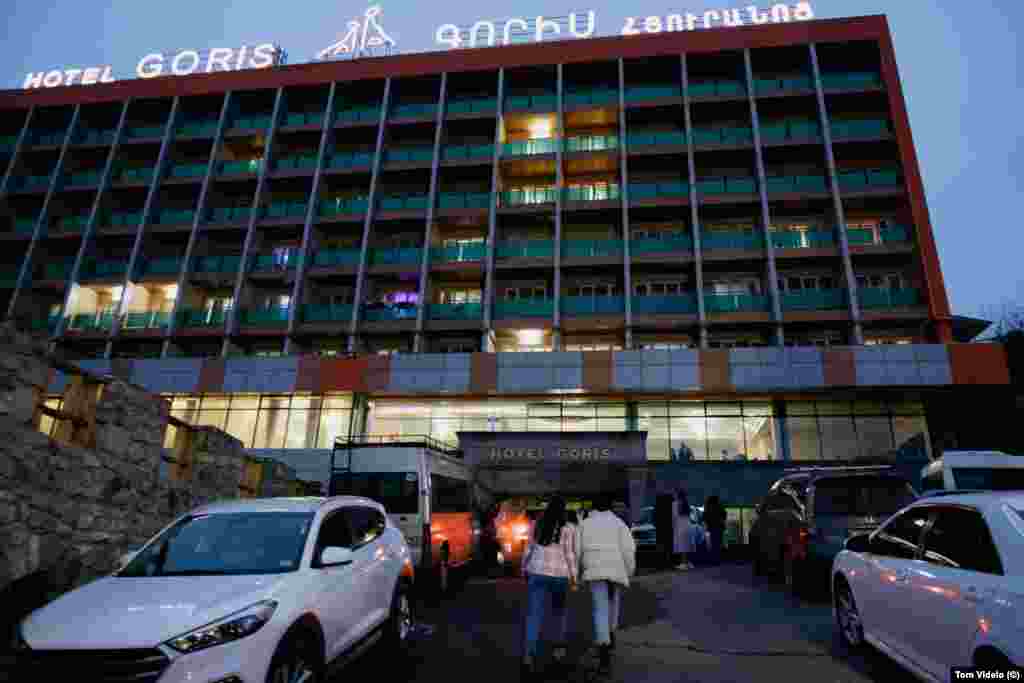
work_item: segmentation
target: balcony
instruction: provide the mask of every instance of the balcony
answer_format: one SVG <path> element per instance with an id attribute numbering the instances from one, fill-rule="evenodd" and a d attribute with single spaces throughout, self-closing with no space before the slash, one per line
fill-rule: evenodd
<path id="1" fill-rule="evenodd" d="M 44 147 L 46 146 L 57 147 L 62 146 L 67 133 L 63 130 L 57 131 L 50 131 L 33 131 L 29 133 L 28 139 L 31 145 Z"/>
<path id="2" fill-rule="evenodd" d="M 754 90 L 757 95 L 775 95 L 801 92 L 814 89 L 813 77 L 809 75 L 793 75 L 789 76 L 769 77 L 754 78 Z"/>
<path id="3" fill-rule="evenodd" d="M 630 201 L 656 200 L 663 199 L 673 199 L 677 200 L 689 198 L 689 183 L 685 181 L 666 181 L 668 182 L 645 183 L 629 183 L 628 188 Z"/>
<path id="4" fill-rule="evenodd" d="M 178 131 L 178 136 L 183 137 L 213 137 L 217 134 L 218 124 L 218 120 L 205 120 L 203 121 L 194 121 L 186 122 L 179 126 Z"/>
<path id="5" fill-rule="evenodd" d="M 13 151 L 17 145 L 18 136 L 14 135 L 15 136 L 0 136 L 0 152 L 9 153 Z"/>
<path id="6" fill-rule="evenodd" d="M 178 164 L 173 166 L 169 169 L 168 176 L 169 179 L 179 179 L 200 180 L 206 177 L 208 166 L 205 164 L 200 164 Z"/>
<path id="7" fill-rule="evenodd" d="M 326 166 L 331 169 L 345 170 L 356 169 L 363 169 L 372 167 L 374 156 L 372 153 L 353 153 L 349 154 L 338 154 L 333 156 L 326 162 Z"/>
<path id="8" fill-rule="evenodd" d="M 495 256 L 498 260 L 527 258 L 534 259 L 540 258 L 545 259 L 552 259 L 554 252 L 554 242 L 550 240 L 531 240 L 527 241 L 513 241 L 498 243 Z"/>
<path id="9" fill-rule="evenodd" d="M 51 176 L 47 175 L 31 175 L 29 176 L 16 176 L 11 178 L 11 185 L 12 189 L 19 191 L 31 192 L 36 191 L 44 191 L 49 188 L 51 181 Z"/>
<path id="10" fill-rule="evenodd" d="M 59 219 L 55 225 L 55 231 L 62 233 L 83 233 L 87 227 L 89 222 L 89 215 L 79 215 L 77 216 L 66 216 Z"/>
<path id="11" fill-rule="evenodd" d="M 294 112 L 286 115 L 283 124 L 284 126 L 293 127 L 322 126 L 324 119 L 324 114 L 316 112 Z"/>
<path id="12" fill-rule="evenodd" d="M 264 218 L 272 220 L 282 220 L 291 218 L 304 219 L 307 212 L 307 205 L 305 201 L 295 201 L 291 202 L 274 202 L 266 206 L 263 211 Z"/>
<path id="13" fill-rule="evenodd" d="M 424 211 L 428 208 L 429 200 L 428 195 L 398 195 L 381 198 L 379 206 L 381 212 L 398 211 Z"/>
<path id="14" fill-rule="evenodd" d="M 516 95 L 506 97 L 505 104 L 505 110 L 531 110 L 556 111 L 558 106 L 557 100 L 557 96 L 553 94 L 538 94 L 536 95 Z"/>
<path id="15" fill-rule="evenodd" d="M 387 305 L 377 304 L 363 305 L 363 319 L 368 322 L 378 322 L 412 320 L 416 320 L 418 313 L 418 307 L 414 304 L 393 304 Z"/>
<path id="16" fill-rule="evenodd" d="M 844 289 L 826 289 L 823 290 L 780 291 L 780 299 L 781 307 L 785 311 L 841 310 L 847 308 L 847 297 Z"/>
<path id="17" fill-rule="evenodd" d="M 397 163 L 414 164 L 431 163 L 433 159 L 433 147 L 409 147 L 407 148 L 394 148 L 385 150 L 384 159 L 386 163 Z"/>
<path id="18" fill-rule="evenodd" d="M 112 144 L 116 134 L 116 130 L 83 129 L 74 136 L 74 144 L 80 145 L 99 146 L 104 146 Z"/>
<path id="19" fill-rule="evenodd" d="M 734 230 L 730 231 L 716 231 L 705 232 L 702 236 L 701 241 L 702 250 L 712 251 L 717 250 L 740 250 L 751 251 L 764 249 L 765 244 L 763 235 L 759 232 Z"/>
<path id="20" fill-rule="evenodd" d="M 824 73 L 821 75 L 822 85 L 825 90 L 866 90 L 884 87 L 880 74 L 868 72 L 849 72 L 847 73 Z"/>
<path id="21" fill-rule="evenodd" d="M 122 183 L 129 184 L 148 184 L 153 180 L 154 170 L 152 167 L 140 167 L 138 168 L 127 168 L 121 169 L 117 176 L 117 180 Z"/>
<path id="22" fill-rule="evenodd" d="M 280 171 L 300 172 L 305 171 L 314 171 L 317 166 L 317 156 L 313 155 L 299 155 L 278 159 L 275 163 L 275 170 Z"/>
<path id="23" fill-rule="evenodd" d="M 875 230 L 867 228 L 847 229 L 847 235 L 849 246 L 882 245 L 905 244 L 910 242 L 910 228 L 903 226 L 896 225 Z"/>
<path id="24" fill-rule="evenodd" d="M 666 131 L 664 132 L 634 133 L 627 134 L 626 143 L 628 149 L 651 147 L 661 147 L 682 146 L 687 144 L 686 135 L 684 131 Z"/>
<path id="25" fill-rule="evenodd" d="M 565 151 L 570 153 L 581 152 L 597 152 L 618 149 L 619 144 L 619 140 L 618 136 L 612 135 L 604 136 L 580 136 L 569 138 L 565 142 Z"/>
<path id="26" fill-rule="evenodd" d="M 478 320 L 482 318 L 482 304 L 475 301 L 475 303 L 433 304 L 428 305 L 428 318 L 434 320 Z"/>
<path id="27" fill-rule="evenodd" d="M 301 312 L 302 321 L 306 323 L 350 323 L 352 319 L 354 308 L 353 304 L 307 304 L 302 307 Z"/>
<path id="28" fill-rule="evenodd" d="M 143 220 L 143 212 L 116 212 L 107 215 L 102 221 L 101 226 L 112 228 L 121 228 L 130 229 L 137 228 Z"/>
<path id="29" fill-rule="evenodd" d="M 35 231 L 36 221 L 29 219 L 16 219 L 14 225 L 14 233 L 18 235 L 31 237 Z"/>
<path id="30" fill-rule="evenodd" d="M 231 309 L 185 309 L 179 313 L 179 323 L 182 328 L 214 328 L 223 327 L 223 326 Z"/>
<path id="31" fill-rule="evenodd" d="M 630 251 L 632 255 L 655 254 L 681 252 L 688 252 L 693 250 L 693 241 L 691 236 L 687 235 L 672 235 L 658 238 L 647 238 L 631 240 L 630 245 Z"/>
<path id="32" fill-rule="evenodd" d="M 392 108 L 390 116 L 391 120 L 413 119 L 432 118 L 436 116 L 438 107 L 437 103 L 413 103 L 397 105 Z"/>
<path id="33" fill-rule="evenodd" d="M 858 302 L 861 309 L 874 309 L 904 307 L 917 306 L 923 303 L 921 298 L 920 291 L 916 289 L 859 288 L 858 293 Z"/>
<path id="34" fill-rule="evenodd" d="M 221 162 L 218 167 L 218 175 L 225 176 L 240 176 L 255 175 L 261 170 L 263 163 L 263 159 L 252 159 L 254 160 L 236 161 L 229 161 Z"/>
<path id="35" fill-rule="evenodd" d="M 756 179 L 749 177 L 734 176 L 736 177 L 710 177 L 699 179 L 697 183 L 697 192 L 702 197 L 718 195 L 750 195 L 757 194 L 757 188 Z"/>
<path id="36" fill-rule="evenodd" d="M 558 189 L 552 186 L 547 187 L 543 187 L 521 188 L 500 193 L 500 206 L 506 207 L 527 206 L 533 206 L 547 204 L 553 204 L 557 201 L 558 193 Z"/>
<path id="37" fill-rule="evenodd" d="M 625 309 L 625 298 L 621 296 L 563 296 L 560 302 L 561 310 L 564 315 L 616 315 L 623 314 Z"/>
<path id="38" fill-rule="evenodd" d="M 70 278 L 73 265 L 73 263 L 47 263 L 44 267 L 44 274 L 43 279 L 47 281 L 60 282 L 65 282 Z"/>
<path id="39" fill-rule="evenodd" d="M 442 149 L 441 155 L 444 161 L 493 160 L 495 146 L 487 143 L 487 145 L 474 145 L 448 146 Z"/>
<path id="40" fill-rule="evenodd" d="M 746 97 L 746 87 L 744 83 L 740 81 L 726 80 L 718 80 L 716 81 L 701 81 L 689 83 L 688 94 L 691 98 L 725 98 Z"/>
<path id="41" fill-rule="evenodd" d="M 289 314 L 289 307 L 274 306 L 276 307 L 249 309 L 242 309 L 240 317 L 240 325 L 244 327 L 275 327 L 287 325 Z"/>
<path id="42" fill-rule="evenodd" d="M 774 249 L 810 249 L 831 248 L 835 246 L 835 236 L 832 230 L 801 231 L 793 230 L 769 232 Z"/>
<path id="43" fill-rule="evenodd" d="M 631 302 L 633 315 L 652 315 L 675 314 L 695 315 L 698 311 L 697 300 L 694 294 L 674 296 L 633 296 Z"/>
<path id="44" fill-rule="evenodd" d="M 698 127 L 693 129 L 693 141 L 696 146 L 741 145 L 753 145 L 753 129 L 749 127 L 727 127 Z"/>
<path id="45" fill-rule="evenodd" d="M 194 210 L 167 210 L 160 212 L 155 223 L 163 225 L 191 225 L 194 223 L 196 214 Z"/>
<path id="46" fill-rule="evenodd" d="M 338 111 L 335 117 L 335 122 L 339 124 L 354 124 L 379 123 L 382 112 L 380 105 L 375 106 L 349 107 Z"/>
<path id="47" fill-rule="evenodd" d="M 891 136 L 892 132 L 889 122 L 883 119 L 871 119 L 845 120 L 839 119 L 831 122 L 830 128 L 833 139 L 837 141 L 863 139 L 885 138 Z"/>
<path id="48" fill-rule="evenodd" d="M 219 207 L 215 208 L 210 211 L 210 223 L 217 223 L 228 224 L 235 223 L 247 223 L 250 219 L 252 215 L 252 211 L 251 207 L 246 206 L 244 207 Z"/>
<path id="49" fill-rule="evenodd" d="M 87 262 L 82 268 L 80 275 L 81 280 L 109 279 L 126 277 L 128 264 L 126 261 L 95 261 L 93 262 Z"/>
<path id="50" fill-rule="evenodd" d="M 807 193 L 823 193 L 828 192 L 828 183 L 825 175 L 808 174 L 806 175 L 784 176 L 771 175 L 766 177 L 767 190 L 769 194 L 780 193 L 802 194 Z"/>
<path id="51" fill-rule="evenodd" d="M 358 266 L 362 252 L 358 249 L 322 249 L 314 252 L 313 262 L 313 266 L 319 268 L 332 268 L 346 266 Z"/>
<path id="52" fill-rule="evenodd" d="M 72 331 L 81 332 L 109 332 L 113 327 L 114 316 L 112 312 L 93 312 L 87 313 L 76 314 L 68 318 L 67 329 Z"/>
<path id="53" fill-rule="evenodd" d="M 502 147 L 502 157 L 536 156 L 537 155 L 556 154 L 558 146 L 558 140 L 554 138 L 541 138 L 505 143 Z"/>
<path id="54" fill-rule="evenodd" d="M 98 186 L 101 180 L 102 173 L 98 171 L 85 171 L 71 174 L 65 177 L 64 186 L 68 188 L 88 188 Z"/>
<path id="55" fill-rule="evenodd" d="M 485 210 L 490 208 L 490 193 L 441 193 L 438 198 L 438 207 L 442 210 Z"/>
<path id="56" fill-rule="evenodd" d="M 494 98 L 486 98 L 454 100 L 447 103 L 447 114 L 452 115 L 479 114 L 490 114 L 496 112 L 498 101 L 496 97 Z"/>
<path id="57" fill-rule="evenodd" d="M 760 132 L 763 143 L 768 144 L 776 144 L 814 142 L 822 140 L 820 124 L 816 121 L 805 119 L 791 119 L 793 120 L 773 121 L 767 122 L 761 125 Z"/>
<path id="58" fill-rule="evenodd" d="M 287 249 L 270 253 L 256 254 L 251 267 L 253 272 L 262 273 L 284 272 L 294 270 L 298 260 L 298 249 Z"/>
<path id="59" fill-rule="evenodd" d="M 681 97 L 681 88 L 677 85 L 651 85 L 627 88 L 625 92 L 625 101 L 628 103 L 641 103 L 646 101 Z"/>
<path id="60" fill-rule="evenodd" d="M 216 255 L 214 256 L 204 256 L 197 259 L 195 263 L 195 272 L 203 274 L 212 274 L 237 275 L 241 265 L 241 255 Z"/>
<path id="61" fill-rule="evenodd" d="M 390 249 L 370 249 L 369 262 L 372 265 L 420 265 L 422 257 L 422 248 L 392 248 Z"/>
<path id="62" fill-rule="evenodd" d="M 612 201 L 620 199 L 620 189 L 618 183 L 596 183 L 598 184 L 578 185 L 572 185 L 564 189 L 564 197 L 567 202 L 581 202 Z"/>
<path id="63" fill-rule="evenodd" d="M 764 295 L 744 294 L 704 294 L 705 310 L 710 313 L 768 312 L 770 308 L 769 297 Z"/>
<path id="64" fill-rule="evenodd" d="M 839 171 L 838 178 L 840 189 L 845 192 L 861 192 L 882 189 L 902 188 L 903 178 L 901 171 L 897 169 L 889 169 L 846 170 Z"/>
<path id="65" fill-rule="evenodd" d="M 486 245 L 483 241 L 476 243 L 467 243 L 450 246 L 440 247 L 435 247 L 431 249 L 431 261 L 434 263 L 454 263 L 477 262 L 483 261 L 486 253 Z"/>
<path id="66" fill-rule="evenodd" d="M 593 89 L 581 91 L 570 92 L 564 93 L 564 104 L 565 108 L 576 107 L 618 105 L 618 91 L 615 89 Z"/>
<path id="67" fill-rule="evenodd" d="M 229 127 L 235 130 L 247 130 L 245 131 L 267 130 L 272 127 L 273 121 L 271 116 L 247 116 L 234 118 Z"/>
<path id="68" fill-rule="evenodd" d="M 125 330 L 137 330 L 160 329 L 165 328 L 169 325 L 170 316 L 170 312 L 152 311 L 147 312 L 126 313 L 122 327 Z"/>
<path id="69" fill-rule="evenodd" d="M 321 201 L 319 208 L 319 216 L 327 218 L 339 216 L 349 216 L 364 215 L 369 209 L 369 201 L 367 197 L 351 197 L 328 199 Z"/>
<path id="70" fill-rule="evenodd" d="M 154 139 L 163 137 L 165 126 L 148 126 L 128 127 L 124 132 L 124 137 L 131 140 L 144 139 Z"/>
<path id="71" fill-rule="evenodd" d="M 568 240 L 562 242 L 562 254 L 564 258 L 598 258 L 617 257 L 621 256 L 624 250 L 624 240 Z"/>
<path id="72" fill-rule="evenodd" d="M 59 314 L 52 314 L 45 318 L 41 317 L 33 318 L 30 323 L 30 329 L 41 332 L 45 331 L 52 335 L 56 330 L 57 326 L 62 318 L 63 317 Z"/>
<path id="73" fill-rule="evenodd" d="M 170 257 L 164 258 L 147 259 L 143 264 L 142 271 L 142 276 L 172 276 L 176 278 L 180 274 L 182 265 L 182 259 Z"/>
<path id="74" fill-rule="evenodd" d="M 554 305 L 553 300 L 508 300 L 496 301 L 494 305 L 494 317 L 497 319 L 538 317 L 549 318 L 553 317 Z"/>

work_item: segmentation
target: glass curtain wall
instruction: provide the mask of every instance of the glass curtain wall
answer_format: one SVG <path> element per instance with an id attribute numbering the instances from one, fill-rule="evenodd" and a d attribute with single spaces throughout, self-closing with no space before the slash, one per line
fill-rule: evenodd
<path id="1" fill-rule="evenodd" d="M 786 402 L 787 417 L 786 422 L 790 444 L 791 459 L 800 461 L 821 460 L 852 460 L 891 456 L 895 451 L 903 456 L 931 459 L 931 448 L 923 406 L 920 402 L 825 401 Z"/>

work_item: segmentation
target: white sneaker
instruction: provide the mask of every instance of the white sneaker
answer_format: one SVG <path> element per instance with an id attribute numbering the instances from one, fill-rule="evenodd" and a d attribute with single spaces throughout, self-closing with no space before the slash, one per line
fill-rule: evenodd
<path id="1" fill-rule="evenodd" d="M 676 569 L 682 571 L 686 571 L 690 569 L 690 565 L 684 563 L 676 566 Z"/>

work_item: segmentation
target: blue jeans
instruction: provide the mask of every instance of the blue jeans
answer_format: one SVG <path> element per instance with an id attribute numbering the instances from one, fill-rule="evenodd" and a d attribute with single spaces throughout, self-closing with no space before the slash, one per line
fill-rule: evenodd
<path id="1" fill-rule="evenodd" d="M 592 608 L 595 640 L 598 645 L 610 645 L 610 634 L 618 629 L 622 595 L 624 587 L 619 584 L 608 581 L 592 581 L 590 585 L 592 600 Z"/>
<path id="2" fill-rule="evenodd" d="M 552 604 L 552 611 L 556 632 L 556 642 L 561 643 L 565 641 L 568 622 L 567 598 L 569 585 L 567 578 L 531 574 L 528 578 L 528 607 L 526 625 L 526 637 L 525 656 L 536 657 L 538 643 L 549 599 Z"/>

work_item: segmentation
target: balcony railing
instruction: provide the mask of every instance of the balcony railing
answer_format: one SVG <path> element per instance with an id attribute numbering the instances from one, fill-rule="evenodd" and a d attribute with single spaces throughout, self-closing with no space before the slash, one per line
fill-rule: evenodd
<path id="1" fill-rule="evenodd" d="M 7 152 L 13 151 L 17 144 L 18 136 L 0 136 L 0 151 Z"/>
<path id="2" fill-rule="evenodd" d="M 849 90 L 872 89 L 884 86 L 880 74 L 869 72 L 849 72 L 847 73 L 823 73 L 821 77 L 823 88 L 828 90 L 839 89 Z"/>
<path id="3" fill-rule="evenodd" d="M 125 137 L 131 139 L 152 139 L 164 137 L 164 126 L 144 126 L 128 127 L 124 133 Z"/>
<path id="4" fill-rule="evenodd" d="M 211 209 L 210 214 L 210 221 L 214 223 L 237 223 L 248 222 L 252 215 L 252 211 L 251 207 L 245 206 L 243 207 L 219 207 Z"/>
<path id="5" fill-rule="evenodd" d="M 101 224 L 106 227 L 119 228 L 136 228 L 141 222 L 143 218 L 143 212 L 117 212 L 109 214 L 103 219 Z"/>
<path id="6" fill-rule="evenodd" d="M 307 304 L 302 307 L 302 320 L 307 323 L 349 323 L 352 319 L 354 308 L 353 304 Z"/>
<path id="7" fill-rule="evenodd" d="M 617 149 L 619 145 L 619 140 L 618 136 L 612 135 L 604 136 L 580 136 L 569 138 L 565 141 L 565 151 L 570 152 L 594 152 Z"/>
<path id="8" fill-rule="evenodd" d="M 874 230 L 865 228 L 851 229 L 847 230 L 848 243 L 852 246 L 875 245 L 909 243 L 910 239 L 910 228 L 898 225 Z"/>
<path id="9" fill-rule="evenodd" d="M 253 260 L 252 269 L 255 272 L 276 272 L 292 270 L 296 268 L 298 257 L 298 249 L 289 249 L 271 253 L 257 254 Z"/>
<path id="10" fill-rule="evenodd" d="M 626 141 L 628 148 L 634 148 L 664 146 L 681 146 L 687 143 L 685 131 L 663 131 L 661 132 L 639 132 L 627 134 Z"/>
<path id="11" fill-rule="evenodd" d="M 624 240 L 567 240 L 562 242 L 562 253 L 565 258 L 608 257 L 616 257 L 622 255 L 624 248 Z"/>
<path id="12" fill-rule="evenodd" d="M 573 185 L 565 188 L 565 201 L 572 202 L 611 201 L 620 199 L 620 189 L 618 183 L 599 183 L 601 184 L 581 185 Z"/>
<path id="13" fill-rule="evenodd" d="M 529 299 L 512 301 L 504 300 L 494 302 L 495 319 L 507 318 L 528 317 L 553 317 L 554 305 L 553 300 Z"/>
<path id="14" fill-rule="evenodd" d="M 75 137 L 75 143 L 82 145 L 108 145 L 113 142 L 116 132 L 115 130 L 86 129 L 79 132 Z"/>
<path id="15" fill-rule="evenodd" d="M 195 272 L 209 274 L 237 274 L 241 264 L 241 255 L 215 255 L 213 256 L 204 256 L 197 259 L 195 266 Z"/>
<path id="16" fill-rule="evenodd" d="M 36 223 L 34 220 L 16 219 L 14 225 L 14 231 L 16 234 L 30 236 L 32 235 L 35 229 Z"/>
<path id="17" fill-rule="evenodd" d="M 897 169 L 884 169 L 846 170 L 839 172 L 838 177 L 840 189 L 844 191 L 860 191 L 883 188 L 901 187 L 903 183 L 902 173 Z"/>
<path id="18" fill-rule="evenodd" d="M 378 123 L 381 117 L 381 109 L 380 105 L 372 105 L 370 106 L 348 107 L 337 112 L 334 120 L 338 123 Z"/>
<path id="19" fill-rule="evenodd" d="M 113 313 L 107 312 L 101 313 L 94 312 L 78 314 L 69 317 L 67 329 L 77 331 L 110 331 L 113 325 L 114 317 Z"/>
<path id="20" fill-rule="evenodd" d="M 179 178 L 200 179 L 206 176 L 208 166 L 205 164 L 179 164 L 171 167 L 168 174 L 169 178 Z"/>
<path id="21" fill-rule="evenodd" d="M 369 261 L 373 265 L 403 265 L 420 264 L 422 257 L 422 248 L 393 248 L 391 249 L 370 249 Z"/>
<path id="22" fill-rule="evenodd" d="M 369 209 L 369 201 L 367 197 L 345 197 L 341 198 L 326 199 L 321 202 L 319 208 L 319 215 L 322 217 L 330 217 L 342 215 L 358 215 L 365 214 Z"/>
<path id="23" fill-rule="evenodd" d="M 488 209 L 490 206 L 490 195 L 487 193 L 441 193 L 438 198 L 438 205 L 440 209 Z"/>
<path id="24" fill-rule="evenodd" d="M 80 233 L 85 231 L 89 221 L 89 215 L 80 215 L 78 216 L 66 216 L 59 219 L 56 224 L 57 231 L 64 233 Z"/>
<path id="25" fill-rule="evenodd" d="M 454 304 L 430 304 L 428 307 L 428 315 L 430 319 L 439 320 L 477 320 L 482 318 L 482 303 L 456 303 Z"/>
<path id="26" fill-rule="evenodd" d="M 817 141 L 821 139 L 821 127 L 817 121 L 801 119 L 791 119 L 793 120 L 772 121 L 766 122 L 759 127 L 763 142 L 771 143 Z"/>
<path id="27" fill-rule="evenodd" d="M 307 210 L 307 204 L 303 201 L 295 202 L 274 202 L 265 207 L 264 212 L 265 217 L 269 219 L 300 218 L 304 218 Z"/>
<path id="28" fill-rule="evenodd" d="M 557 200 L 558 190 L 554 187 L 536 187 L 532 188 L 524 188 L 506 191 L 500 194 L 500 204 L 503 206 L 522 206 L 548 204 L 554 204 Z"/>
<path id="29" fill-rule="evenodd" d="M 41 317 L 33 318 L 30 322 L 30 328 L 35 331 L 47 331 L 52 334 L 56 329 L 63 316 L 59 314 L 52 314 L 45 318 Z"/>
<path id="30" fill-rule="evenodd" d="M 693 140 L 695 145 L 745 144 L 753 144 L 753 129 L 748 127 L 699 127 L 693 129 Z"/>
<path id="31" fill-rule="evenodd" d="M 431 261 L 437 263 L 472 262 L 482 261 L 486 253 L 486 244 L 482 242 L 475 243 L 461 244 L 443 247 L 435 247 L 431 249 Z"/>
<path id="32" fill-rule="evenodd" d="M 494 151 L 494 144 L 486 144 L 484 145 L 472 145 L 448 146 L 442 149 L 442 159 L 447 160 L 493 159 Z"/>
<path id="33" fill-rule="evenodd" d="M 557 96 L 554 94 L 536 94 L 532 95 L 513 95 L 506 97 L 505 104 L 505 110 L 540 109 L 554 112 L 557 108 Z"/>
<path id="34" fill-rule="evenodd" d="M 709 313 L 761 312 L 767 312 L 770 308 L 769 297 L 764 295 L 744 294 L 704 294 L 705 310 Z"/>
<path id="35" fill-rule="evenodd" d="M 618 91 L 615 89 L 593 89 L 581 91 L 570 92 L 564 93 L 564 103 L 566 107 L 615 104 L 618 102 Z"/>
<path id="36" fill-rule="evenodd" d="M 400 104 L 393 107 L 391 111 L 391 119 L 428 118 L 436 116 L 437 108 L 437 103 L 411 103 L 409 104 Z"/>
<path id="37" fill-rule="evenodd" d="M 554 154 L 557 152 L 558 140 L 554 138 L 543 138 L 537 139 L 527 140 L 505 143 L 502 148 L 502 157 L 528 156 L 550 154 Z"/>
<path id="38" fill-rule="evenodd" d="M 28 176 L 18 176 L 11 179 L 12 187 L 19 190 L 33 191 L 34 190 L 43 190 L 49 187 L 51 180 L 51 176 L 47 175 L 32 175 Z"/>
<path id="39" fill-rule="evenodd" d="M 185 309 L 179 313 L 179 323 L 184 328 L 208 328 L 223 327 L 230 309 Z"/>
<path id="40" fill-rule="evenodd" d="M 449 101 L 447 104 L 447 114 L 488 113 L 496 112 L 498 101 L 496 97 L 492 98 L 464 99 Z"/>
<path id="41" fill-rule="evenodd" d="M 667 253 L 688 251 L 692 251 L 693 247 L 693 241 L 691 236 L 687 235 L 671 235 L 658 238 L 653 238 L 633 239 L 630 243 L 630 248 L 631 254 L 646 254 Z"/>
<path id="42" fill-rule="evenodd" d="M 295 127 L 303 126 L 322 125 L 324 118 L 324 114 L 319 112 L 294 112 L 286 115 L 283 125 Z"/>
<path id="43" fill-rule="evenodd" d="M 496 251 L 496 258 L 500 260 L 505 259 L 532 258 L 553 258 L 554 250 L 554 242 L 549 240 L 530 240 L 526 241 L 513 241 L 498 243 Z"/>
<path id="44" fill-rule="evenodd" d="M 178 276 L 181 271 L 182 259 L 176 258 L 158 258 L 145 261 L 143 267 L 142 275 L 157 275 Z"/>
<path id="45" fill-rule="evenodd" d="M 795 230 L 784 230 L 770 232 L 773 248 L 778 249 L 803 249 L 826 248 L 835 246 L 835 236 L 832 230 L 799 231 Z"/>
<path id="46" fill-rule="evenodd" d="M 153 177 L 154 169 L 150 167 L 142 167 L 138 168 L 125 168 L 120 171 L 118 175 L 119 181 L 123 183 L 150 183 Z"/>
<path id="47" fill-rule="evenodd" d="M 372 304 L 363 306 L 363 319 L 369 322 L 376 322 L 406 320 L 416 320 L 418 313 L 418 306 L 411 304 L 396 304 L 390 305 Z"/>
<path id="48" fill-rule="evenodd" d="M 275 163 L 275 168 L 279 171 L 311 171 L 316 169 L 318 158 L 314 155 L 297 155 L 278 159 Z"/>
<path id="49" fill-rule="evenodd" d="M 733 176 L 735 177 L 710 177 L 699 179 L 697 183 L 697 192 L 702 196 L 736 194 L 757 194 L 757 185 L 755 179 L 750 177 Z"/>
<path id="50" fill-rule="evenodd" d="M 48 281 L 67 281 L 70 277 L 73 266 L 73 263 L 47 263 L 44 268 L 44 279 Z"/>
<path id="51" fill-rule="evenodd" d="M 218 121 L 214 120 L 200 121 L 186 122 L 180 125 L 178 129 L 178 135 L 182 137 L 213 137 L 217 133 Z"/>
<path id="52" fill-rule="evenodd" d="M 650 183 L 632 183 L 628 184 L 629 198 L 632 201 L 667 198 L 677 199 L 689 197 L 689 183 L 685 181 L 666 181 Z"/>
<path id="53" fill-rule="evenodd" d="M 128 263 L 125 261 L 100 261 L 88 263 L 82 268 L 81 278 L 86 279 L 101 279 L 119 277 L 123 277 L 127 272 Z"/>
<path id="54" fill-rule="evenodd" d="M 792 92 L 796 92 L 814 89 L 813 78 L 809 75 L 790 75 L 775 77 L 771 76 L 759 77 L 754 80 L 754 86 L 755 92 L 759 95 Z"/>
<path id="55" fill-rule="evenodd" d="M 387 211 L 410 211 L 415 210 L 419 211 L 426 210 L 429 203 L 429 199 L 428 195 L 400 195 L 398 196 L 383 197 L 380 201 L 379 207 L 382 212 Z"/>
<path id="56" fill-rule="evenodd" d="M 701 245 L 703 250 L 731 249 L 736 250 L 759 250 L 764 248 L 764 238 L 761 233 L 752 231 L 716 231 L 705 232 L 702 236 Z"/>
<path id="57" fill-rule="evenodd" d="M 671 296 L 633 296 L 631 301 L 632 313 L 636 315 L 681 314 L 696 314 L 698 310 L 696 295 L 691 294 Z"/>
<path id="58" fill-rule="evenodd" d="M 73 188 L 90 187 L 98 185 L 100 182 L 102 174 L 97 171 L 87 171 L 70 174 L 66 177 L 65 186 Z"/>
<path id="59" fill-rule="evenodd" d="M 679 86 L 675 85 L 651 85 L 627 88 L 625 92 L 625 98 L 626 102 L 633 103 L 666 98 L 676 98 L 681 97 L 681 90 Z"/>
<path id="60" fill-rule="evenodd" d="M 314 252 L 313 263 L 314 267 L 328 268 L 349 265 L 354 266 L 358 266 L 361 254 L 360 249 L 321 249 Z"/>
<path id="61" fill-rule="evenodd" d="M 262 159 L 253 159 L 253 160 L 221 162 L 219 166 L 219 175 L 229 176 L 232 175 L 253 175 L 259 172 L 263 164 Z"/>
<path id="62" fill-rule="evenodd" d="M 433 147 L 411 147 L 409 148 L 394 148 L 386 150 L 384 156 L 385 162 L 390 163 L 430 163 L 433 159 Z"/>
<path id="63" fill-rule="evenodd" d="M 167 210 L 161 212 L 157 219 L 157 223 L 165 225 L 190 225 L 195 221 L 195 210 Z"/>
<path id="64" fill-rule="evenodd" d="M 243 326 L 279 326 L 287 324 L 289 313 L 289 307 L 271 307 L 269 308 L 243 309 L 240 316 L 240 324 Z"/>
<path id="65" fill-rule="evenodd" d="M 874 119 L 844 120 L 840 119 L 830 122 L 830 131 L 834 140 L 887 137 L 892 133 L 889 122 L 883 119 Z"/>
<path id="66" fill-rule="evenodd" d="M 154 329 L 164 328 L 168 325 L 170 318 L 170 312 L 152 311 L 147 312 L 131 312 L 126 314 L 123 323 L 123 328 L 129 330 Z"/>
<path id="67" fill-rule="evenodd" d="M 744 83 L 740 81 L 724 80 L 718 80 L 716 81 L 699 81 L 690 83 L 688 93 L 690 97 L 737 97 L 746 95 L 746 88 Z"/>
<path id="68" fill-rule="evenodd" d="M 341 169 L 366 168 L 372 167 L 373 163 L 373 153 L 346 153 L 333 155 L 327 163 L 328 168 Z"/>
<path id="69" fill-rule="evenodd" d="M 766 177 L 767 189 L 769 193 L 805 193 L 812 192 L 819 193 L 828 191 L 828 184 L 825 175 L 807 174 L 808 175 L 785 176 L 770 175 Z"/>
<path id="70" fill-rule="evenodd" d="M 625 311 L 625 298 L 621 296 L 562 296 L 560 303 L 562 313 L 568 315 L 597 315 L 620 314 Z"/>
<path id="71" fill-rule="evenodd" d="M 782 309 L 788 311 L 817 310 L 836 310 L 846 308 L 847 304 L 846 290 L 841 289 L 827 289 L 823 290 L 808 290 L 780 292 L 780 301 Z"/>
<path id="72" fill-rule="evenodd" d="M 272 125 L 272 116 L 246 116 L 235 118 L 231 123 L 230 128 L 241 130 L 264 130 L 269 129 Z"/>
<path id="73" fill-rule="evenodd" d="M 921 304 L 920 290 L 914 289 L 860 288 L 858 292 L 858 302 L 861 308 L 870 309 L 915 306 Z"/>

